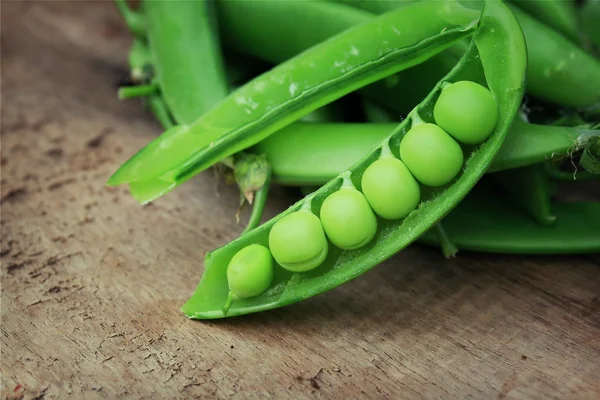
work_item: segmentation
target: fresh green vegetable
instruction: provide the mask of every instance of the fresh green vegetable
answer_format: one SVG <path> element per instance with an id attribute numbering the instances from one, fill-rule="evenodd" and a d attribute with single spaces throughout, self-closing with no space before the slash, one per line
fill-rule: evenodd
<path id="1" fill-rule="evenodd" d="M 281 64 L 240 88 L 193 123 L 173 128 L 154 140 L 119 168 L 107 182 L 111 185 L 151 182 L 157 186 L 157 194 L 161 195 L 219 161 L 253 145 L 310 112 L 352 91 L 430 58 L 476 30 L 477 12 L 457 5 L 437 3 L 417 3 L 398 11 L 382 15 L 322 43 Z M 404 29 L 407 34 L 397 35 L 397 29 Z M 429 15 L 426 25 L 420 22 Z"/>
<path id="2" fill-rule="evenodd" d="M 483 86 L 473 82 L 461 81 L 447 86 L 442 91 L 434 109 L 434 117 L 437 124 L 444 130 L 462 143 L 469 144 L 477 144 L 487 139 L 494 129 L 497 119 L 497 106 L 489 90 Z"/>
<path id="3" fill-rule="evenodd" d="M 562 105 L 583 108 L 597 106 L 600 101 L 600 61 L 574 45 L 567 39 L 550 28 L 532 18 L 515 6 L 510 6 L 511 10 L 519 20 L 528 44 L 527 91 L 536 97 Z"/>
<path id="4" fill-rule="evenodd" d="M 367 200 L 363 194 L 354 187 L 350 179 L 346 179 L 341 189 L 328 196 L 323 203 L 320 213 L 321 221 L 327 236 L 334 245 L 345 250 L 352 250 L 362 247 L 371 241 L 375 235 L 377 230 L 377 220 Z"/>
<path id="5" fill-rule="evenodd" d="M 335 177 L 360 160 L 366 151 L 373 151 L 396 125 L 392 123 L 360 123 L 348 124 L 316 123 L 312 124 L 296 123 L 283 129 L 276 134 L 257 144 L 252 150 L 266 156 L 272 168 L 274 182 L 286 185 L 322 185 Z M 546 126 L 526 123 L 515 119 L 507 137 L 489 169 L 489 172 L 500 171 L 521 167 L 554 159 L 568 158 L 579 149 L 585 147 L 586 138 L 600 132 L 583 128 Z"/>
<path id="6" fill-rule="evenodd" d="M 269 246 L 277 263 L 287 270 L 294 272 L 305 272 L 313 269 L 321 265 L 328 253 L 328 246 L 326 237 L 320 219 L 310 211 L 310 201 L 307 201 L 304 208 L 296 212 L 292 213 L 277 221 L 273 226 L 269 234 Z"/>
<path id="7" fill-rule="evenodd" d="M 543 225 L 553 225 L 556 221 L 556 216 L 552 214 L 551 205 L 551 191 L 549 177 L 542 163 L 524 167 L 495 173 L 490 175 L 494 180 L 511 193 L 524 210 L 530 213 L 537 222 Z"/>
<path id="8" fill-rule="evenodd" d="M 397 128 L 386 137 L 378 148 L 367 154 L 347 171 L 271 220 L 238 239 L 206 255 L 203 277 L 195 293 L 181 309 L 190 318 L 219 318 L 226 315 L 221 311 L 228 293 L 225 269 L 233 255 L 250 243 L 269 245 L 275 260 L 291 253 L 295 256 L 283 260 L 284 264 L 320 258 L 320 252 L 328 248 L 327 256 L 318 267 L 302 273 L 296 273 L 284 268 L 276 268 L 275 278 L 270 288 L 260 295 L 235 302 L 227 312 L 227 316 L 238 315 L 283 306 L 323 292 L 352 279 L 383 261 L 411 243 L 432 227 L 463 199 L 485 172 L 501 145 L 518 110 L 523 93 L 526 58 L 525 44 L 516 19 L 501 2 L 489 1 L 474 21 L 473 41 L 468 51 L 453 71 L 435 86 L 432 91 Z M 312 214 L 318 221 L 324 200 L 342 188 L 345 179 L 349 178 L 356 189 L 364 192 L 362 185 L 363 174 L 376 161 L 388 158 L 390 153 L 397 159 L 398 146 L 415 120 L 433 123 L 433 110 L 436 100 L 445 84 L 467 79 L 473 63 L 482 65 L 488 86 L 498 105 L 499 113 L 496 128 L 488 140 L 467 152 L 465 164 L 459 175 L 449 184 L 432 191 L 422 189 L 422 202 L 406 218 L 398 220 L 379 219 L 376 235 L 369 243 L 355 250 L 343 250 L 331 244 L 323 249 L 310 242 L 310 252 L 305 252 L 306 244 L 298 248 L 291 243 L 296 237 L 280 239 L 277 225 L 290 217 L 308 219 Z M 434 26 L 444 19 L 455 21 L 462 19 L 467 11 L 458 3 L 415 3 L 409 7 L 426 5 L 437 12 L 420 13 L 410 16 L 419 18 L 417 26 Z M 345 34 L 355 34 L 358 30 L 372 38 L 384 32 L 407 27 L 399 21 L 410 14 L 408 5 L 401 13 L 389 13 L 384 16 L 390 25 L 380 26 L 381 19 L 372 20 Z M 410 46 L 412 54 L 418 54 L 427 47 L 426 54 L 434 54 L 439 48 L 434 42 L 446 40 L 437 33 Z M 370 52 L 377 54 L 384 43 L 377 39 L 367 42 L 352 42 L 361 55 L 367 45 Z M 326 42 L 329 46 L 346 36 L 342 34 Z M 377 69 L 379 64 L 371 61 L 370 68 Z M 276 249 L 270 244 L 277 239 Z M 452 32 L 451 28 L 444 33 Z"/>
<path id="9" fill-rule="evenodd" d="M 274 270 L 274 266 L 273 259 L 270 252 L 266 247 L 255 244 L 251 244 L 238 252 L 232 258 L 227 268 L 227 279 L 229 287 L 229 295 L 227 303 L 224 307 L 225 311 L 229 308 L 232 302 L 239 299 L 248 298 L 258 295 L 267 290 L 273 280 Z"/>
<path id="10" fill-rule="evenodd" d="M 600 55 L 600 24 L 598 24 L 598 20 L 600 20 L 600 0 L 588 0 L 579 8 L 579 17 L 581 25 L 581 28 L 584 34 L 584 39 L 587 43 L 587 47 L 591 49 L 595 47 L 596 55 Z"/>
<path id="11" fill-rule="evenodd" d="M 219 42 L 215 32 L 213 2 L 205 1 L 144 1 L 141 6 L 147 26 L 146 30 L 157 82 L 167 105 L 178 124 L 191 124 L 227 96 L 228 90 L 223 61 L 219 48 Z"/>
<path id="12" fill-rule="evenodd" d="M 237 50 L 274 63 L 282 62 L 339 32 L 366 21 L 373 16 L 373 12 L 383 13 L 410 6 L 414 1 L 378 1 L 350 0 L 348 4 L 296 1 L 234 1 L 219 1 L 218 6 L 220 26 L 224 44 Z M 560 34 L 512 5 L 528 43 L 528 68 L 526 85 L 527 93 L 544 100 L 561 105 L 581 108 L 595 106 L 600 100 L 600 62 Z M 360 90 L 371 100 L 382 106 L 404 113 L 428 93 L 430 87 L 449 71 L 465 51 L 466 45 L 462 40 L 418 67 L 406 70 L 394 77 Z M 469 80 L 483 84 L 480 76 L 474 76 L 479 72 L 475 68 Z M 310 27 L 310 35 L 298 35 L 298 27 Z M 362 13 L 351 13 L 348 8 L 363 8 Z"/>
<path id="13" fill-rule="evenodd" d="M 416 208 L 420 200 L 420 189 L 417 182 L 403 162 L 393 156 L 390 150 L 384 147 L 385 151 L 379 159 L 371 164 L 365 171 L 362 176 L 361 185 L 363 192 L 369 203 L 376 213 L 382 218 L 389 220 L 394 220 L 406 217 L 409 214 Z"/>
<path id="14" fill-rule="evenodd" d="M 501 189 L 488 184 L 479 184 L 444 220 L 444 229 L 455 245 L 461 250 L 468 250 L 488 252 L 518 254 L 562 254 L 595 253 L 600 252 L 600 238 L 597 221 L 600 221 L 600 202 L 552 202 L 552 213 L 557 217 L 555 225 L 549 226 L 541 225 L 530 217 L 527 213 L 511 200 L 510 195 Z M 434 232 L 428 231 L 420 238 L 419 242 L 438 246 L 439 242 Z"/>
<path id="15" fill-rule="evenodd" d="M 577 43 L 580 41 L 580 33 L 578 25 L 576 8 L 574 0 L 509 0 L 520 8 L 527 12 L 533 17 L 562 33 L 564 35 Z"/>
<path id="16" fill-rule="evenodd" d="M 439 126 L 429 123 L 413 124 L 413 125 L 400 144 L 399 150 L 401 159 L 419 182 L 427 186 L 435 187 L 447 184 L 454 179 L 462 167 L 464 159 L 463 152 L 459 144 Z"/>

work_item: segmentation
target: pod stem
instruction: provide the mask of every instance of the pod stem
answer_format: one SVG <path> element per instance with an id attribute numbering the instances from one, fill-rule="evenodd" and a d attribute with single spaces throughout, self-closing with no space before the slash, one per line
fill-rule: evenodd
<path id="1" fill-rule="evenodd" d="M 159 89 L 157 83 L 150 83 L 150 84 L 134 86 L 129 86 L 120 88 L 118 92 L 118 98 L 121 100 L 133 98 L 138 97 L 144 97 L 156 94 Z"/>
<path id="2" fill-rule="evenodd" d="M 239 297 L 233 293 L 234 292 L 229 291 L 226 303 L 225 304 L 222 308 L 223 316 L 226 316 L 233 302 L 239 299 Z"/>
<path id="3" fill-rule="evenodd" d="M 314 198 L 314 194 L 311 194 L 307 197 L 306 197 L 299 211 L 307 211 L 312 213 L 312 199 Z"/>
<path id="4" fill-rule="evenodd" d="M 436 237 L 441 247 L 443 255 L 447 259 L 454 258 L 459 250 L 452 242 L 448 236 L 443 226 L 441 221 L 436 223 L 433 229 Z"/>
<path id="5" fill-rule="evenodd" d="M 131 33 L 135 36 L 141 37 L 145 36 L 145 25 L 144 20 L 142 16 L 139 12 L 133 11 L 128 4 L 126 0 L 114 0 L 115 4 L 126 23 Z"/>
<path id="6" fill-rule="evenodd" d="M 411 118 L 411 128 L 415 128 L 414 127 L 425 123 L 418 113 L 418 108 L 419 107 L 415 108 L 409 113 L 409 118 Z"/>
<path id="7" fill-rule="evenodd" d="M 387 158 L 390 157 L 394 157 L 394 156 L 391 150 L 390 145 L 391 136 L 390 136 L 382 143 L 381 148 L 381 153 L 379 159 Z"/>
<path id="8" fill-rule="evenodd" d="M 260 223 L 269 192 L 272 174 L 270 166 L 268 167 L 266 173 L 266 178 L 263 185 L 256 193 L 252 210 L 248 223 L 245 229 L 242 231 L 241 236 L 242 236 L 249 232 L 258 226 Z"/>
<path id="9" fill-rule="evenodd" d="M 351 171 L 347 171 L 343 173 L 339 176 L 343 179 L 342 185 L 339 189 L 356 189 L 356 188 L 351 179 Z"/>
<path id="10" fill-rule="evenodd" d="M 163 127 L 166 131 L 176 125 L 169 111 L 167 106 L 162 97 L 156 94 L 152 95 L 148 96 L 148 105 L 155 117 Z"/>

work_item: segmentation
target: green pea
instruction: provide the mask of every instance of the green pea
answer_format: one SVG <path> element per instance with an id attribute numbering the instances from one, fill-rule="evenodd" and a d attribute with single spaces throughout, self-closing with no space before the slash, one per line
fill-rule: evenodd
<path id="1" fill-rule="evenodd" d="M 262 293 L 268 289 L 273 279 L 274 271 L 274 266 L 273 259 L 269 250 L 264 246 L 256 244 L 252 244 L 235 253 L 228 265 L 227 272 L 227 276 L 229 288 L 234 297 L 239 298 L 247 298 L 256 296 Z"/>
<path id="2" fill-rule="evenodd" d="M 404 217 L 417 207 L 420 199 L 420 190 L 419 185 L 403 162 L 391 156 L 377 160 L 368 167 L 363 174 L 361 184 L 363 192 L 370 205 L 377 215 L 385 219 L 392 220 Z"/>
<path id="3" fill-rule="evenodd" d="M 400 143 L 400 157 L 417 180 L 425 185 L 434 187 L 443 185 L 448 183 L 454 179 L 461 169 L 464 161 L 462 149 L 458 143 L 442 129 L 434 124 L 426 123 L 422 123 L 409 130 Z"/>
<path id="4" fill-rule="evenodd" d="M 460 81 L 444 87 L 434 107 L 434 117 L 437 124 L 456 139 L 465 144 L 479 144 L 488 138 L 494 130 L 498 117 L 497 104 L 490 91 L 482 85 L 469 81 Z"/>
<path id="5" fill-rule="evenodd" d="M 269 234 L 269 246 L 276 261 L 285 269 L 294 272 L 303 272 L 311 270 L 319 266 L 325 259 L 328 252 L 328 244 L 320 219 L 309 211 L 303 210 L 287 215 L 278 221 L 272 228 Z"/>
<path id="6" fill-rule="evenodd" d="M 368 202 L 363 194 L 354 188 L 342 188 L 327 197 L 322 206 L 320 215 L 322 224 L 326 234 L 333 244 L 342 249 L 349 250 L 360 248 L 370 242 L 375 235 L 377 228 L 377 220 Z"/>

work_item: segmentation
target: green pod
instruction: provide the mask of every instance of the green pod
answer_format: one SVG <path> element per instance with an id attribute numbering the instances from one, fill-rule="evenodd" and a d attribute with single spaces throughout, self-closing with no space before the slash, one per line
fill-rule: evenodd
<path id="1" fill-rule="evenodd" d="M 533 17 L 553 28 L 564 35 L 577 43 L 580 41 L 580 33 L 578 25 L 576 5 L 574 0 L 509 0 L 523 10 L 527 12 Z"/>
<path id="2" fill-rule="evenodd" d="M 221 35 L 225 45 L 241 53 L 248 54 L 275 64 L 281 63 L 345 30 L 368 21 L 374 17 L 373 13 L 342 4 L 320 1 L 245 1 L 227 0 L 218 2 L 218 7 Z M 408 112 L 414 105 L 425 97 L 436 83 L 453 68 L 467 49 L 468 41 L 463 40 L 455 43 L 447 49 L 414 67 L 406 69 L 395 75 L 361 88 L 359 93 L 382 104 L 392 104 Z M 474 75 L 479 74 L 477 81 L 485 81 L 478 65 L 466 66 L 472 69 L 469 79 L 476 79 Z M 298 29 L 302 29 L 304 34 L 298 35 Z M 378 8 L 387 7 L 387 11 L 391 10 L 387 4 Z"/>
<path id="3" fill-rule="evenodd" d="M 312 124 L 296 123 L 287 127 L 253 147 L 252 151 L 265 155 L 272 168 L 274 182 L 284 185 L 302 186 L 309 185 L 323 185 L 359 161 L 365 153 L 374 150 L 397 124 L 391 123 L 362 123 L 346 124 L 318 123 Z M 515 119 L 505 140 L 488 171 L 493 172 L 506 170 L 566 157 L 578 148 L 578 138 L 600 133 L 596 131 L 570 127 L 560 127 L 531 124 Z"/>
<path id="4" fill-rule="evenodd" d="M 517 7 L 511 4 L 507 4 L 518 20 L 527 42 L 528 61 L 526 87 L 527 93 L 544 100 L 565 106 L 581 108 L 591 107 L 600 103 L 600 61 L 594 58 L 555 30 L 545 25 Z M 381 1 L 377 8 L 381 12 L 388 12 L 399 8 L 407 8 L 406 1 Z M 369 8 L 370 1 L 354 0 L 348 3 L 357 8 Z M 386 104 L 396 110 L 403 111 L 400 107 L 392 102 Z M 377 96 L 370 98 L 385 107 L 386 103 L 379 103 Z M 469 3 L 478 3 L 480 0 L 476 0 Z"/>
<path id="5" fill-rule="evenodd" d="M 600 55 L 600 24 L 598 24 L 598 20 L 600 20 L 600 0 L 588 0 L 579 8 L 579 18 L 581 22 L 581 26 L 586 40 L 588 42 L 587 47 L 595 47 L 596 55 Z"/>
<path id="6" fill-rule="evenodd" d="M 478 12 L 456 4 L 436 3 L 416 3 L 399 11 L 382 15 L 332 38 L 279 65 L 240 88 L 193 123 L 175 131 L 169 131 L 154 140 L 120 167 L 108 181 L 109 185 L 149 181 L 156 182 L 161 193 L 185 181 L 224 158 L 253 145 L 312 111 L 366 85 L 426 60 L 473 33 L 477 27 Z M 429 23 L 423 24 L 419 22 L 424 16 L 430 19 Z M 398 28 L 404 30 L 405 34 L 397 35 Z"/>
<path id="7" fill-rule="evenodd" d="M 228 89 L 215 26 L 213 26 L 214 18 L 213 2 L 201 1 L 143 1 L 142 10 L 146 19 L 147 34 L 157 81 L 164 99 L 177 124 L 188 124 L 193 122 L 227 96 Z"/>
<path id="8" fill-rule="evenodd" d="M 600 202 L 552 202 L 553 214 L 557 217 L 556 223 L 551 226 L 541 225 L 533 219 L 516 203 L 510 199 L 510 194 L 499 188 L 482 182 L 443 220 L 444 228 L 448 236 L 452 238 L 452 242 L 461 250 L 516 254 L 583 254 L 600 252 L 600 235 L 598 235 L 598 221 L 600 221 Z M 428 231 L 419 239 L 420 243 L 438 246 L 439 241 L 434 231 Z"/>
<path id="9" fill-rule="evenodd" d="M 519 20 L 528 44 L 527 92 L 538 98 L 562 105 L 582 108 L 596 106 L 600 103 L 600 61 L 576 46 L 560 34 L 531 17 L 517 7 L 509 5 L 512 11 Z"/>
<path id="10" fill-rule="evenodd" d="M 363 247 L 353 250 L 343 250 L 331 245 L 327 257 L 319 267 L 305 273 L 294 273 L 281 268 L 277 268 L 272 286 L 264 293 L 255 297 L 239 301 L 231 307 L 226 316 L 240 315 L 284 306 L 324 292 L 355 278 L 406 247 L 438 222 L 465 197 L 483 175 L 498 151 L 518 110 L 522 98 L 526 59 L 525 44 L 516 19 L 500 1 L 490 1 L 485 3 L 469 50 L 453 71 L 435 86 L 429 95 L 416 107 L 409 117 L 400 123 L 373 152 L 368 153 L 345 173 L 329 182 L 279 215 L 240 238 L 218 249 L 207 254 L 202 278 L 194 294 L 181 309 L 187 317 L 201 319 L 225 317 L 221 309 L 227 298 L 228 292 L 225 271 L 230 259 L 240 249 L 252 243 L 267 245 L 271 230 L 279 221 L 308 206 L 314 215 L 319 216 L 322 205 L 326 198 L 343 186 L 345 176 L 349 176 L 354 186 L 359 190 L 363 172 L 389 149 L 396 149 L 418 114 L 427 122 L 432 122 L 433 107 L 444 83 L 465 79 L 464 72 L 469 63 L 481 63 L 486 75 L 488 86 L 499 106 L 499 118 L 495 131 L 484 143 L 468 152 L 464 168 L 456 179 L 450 184 L 434 191 L 427 191 L 422 198 L 422 203 L 405 218 L 391 221 L 379 219 L 377 233 L 373 240 Z M 454 3 L 442 5 L 449 11 L 461 5 Z M 436 19 L 440 15 L 429 14 L 429 18 Z"/>
<path id="11" fill-rule="evenodd" d="M 549 177 L 542 163 L 524 167 L 490 174 L 490 177 L 497 183 L 508 191 L 515 198 L 516 202 L 538 222 L 543 225 L 553 225 L 556 221 L 556 216 L 552 214 L 551 205 L 551 193 Z"/>

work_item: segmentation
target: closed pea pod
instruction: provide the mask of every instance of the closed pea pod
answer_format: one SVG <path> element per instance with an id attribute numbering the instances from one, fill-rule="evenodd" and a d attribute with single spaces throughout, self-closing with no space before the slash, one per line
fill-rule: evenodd
<path id="1" fill-rule="evenodd" d="M 107 183 L 111 185 L 147 181 L 159 181 L 171 186 L 167 191 L 221 160 L 256 143 L 314 110 L 357 89 L 428 59 L 473 33 L 477 27 L 478 12 L 449 2 L 448 6 L 444 3 L 416 3 L 399 11 L 382 15 L 341 33 L 333 39 L 325 41 L 270 70 L 237 90 L 193 123 L 185 126 L 177 135 L 166 134 L 154 140 L 119 168 Z M 420 18 L 431 15 L 427 24 L 419 23 Z M 395 33 L 399 29 L 405 29 L 406 33 L 402 35 Z M 373 42 L 381 45 L 374 47 Z"/>
<path id="2" fill-rule="evenodd" d="M 600 61 L 586 52 L 564 36 L 515 5 L 506 3 L 517 19 L 522 30 L 527 43 L 528 58 L 526 88 L 527 93 L 537 98 L 564 106 L 583 108 L 596 106 L 600 101 Z M 347 2 L 351 6 L 379 13 L 392 11 L 400 7 L 405 8 L 414 0 L 400 1 L 386 1 L 352 0 Z M 523 1 L 521 5 L 544 4 L 547 2 Z M 374 95 L 372 99 L 378 102 L 378 96 Z M 500 65 L 507 60 L 498 60 Z M 475 4 L 481 0 L 477 0 L 469 3 Z M 391 102 L 393 109 L 398 107 Z M 373 3 L 378 4 L 374 8 Z"/>
<path id="3" fill-rule="evenodd" d="M 252 151 L 265 155 L 273 168 L 273 180 L 282 185 L 322 185 L 334 178 L 361 159 L 365 150 L 374 150 L 397 124 L 391 123 L 295 123 L 256 145 Z M 566 127 L 541 125 L 528 123 L 515 119 L 509 133 L 488 172 L 499 171 L 525 166 L 553 159 L 564 158 L 584 147 L 577 138 L 592 134 L 598 135 L 599 131 L 590 130 L 589 127 Z"/>

